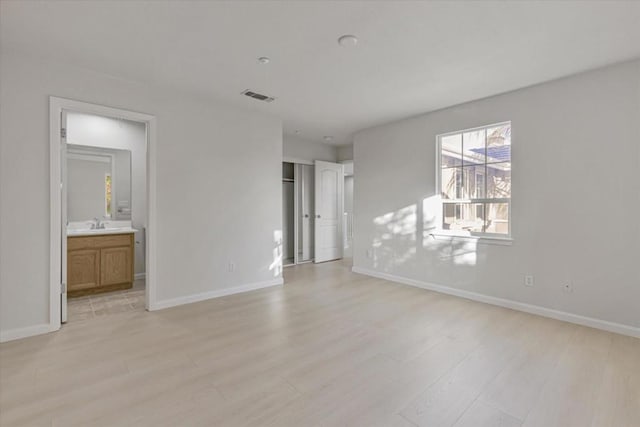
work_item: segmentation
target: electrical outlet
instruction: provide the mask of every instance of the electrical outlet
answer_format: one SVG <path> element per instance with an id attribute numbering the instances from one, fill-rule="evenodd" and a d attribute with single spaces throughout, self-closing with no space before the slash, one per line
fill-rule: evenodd
<path id="1" fill-rule="evenodd" d="M 573 286 L 571 282 L 567 281 L 562 284 L 562 288 L 565 293 L 572 293 L 573 291 Z"/>
<path id="2" fill-rule="evenodd" d="M 526 275 L 524 278 L 524 285 L 530 287 L 534 286 L 534 276 L 532 275 Z"/>
<path id="3" fill-rule="evenodd" d="M 368 249 L 366 253 L 368 259 L 372 259 L 373 257 L 373 249 Z"/>
<path id="4" fill-rule="evenodd" d="M 228 272 L 234 272 L 235 270 L 235 264 L 231 262 L 229 263 L 228 264 Z"/>

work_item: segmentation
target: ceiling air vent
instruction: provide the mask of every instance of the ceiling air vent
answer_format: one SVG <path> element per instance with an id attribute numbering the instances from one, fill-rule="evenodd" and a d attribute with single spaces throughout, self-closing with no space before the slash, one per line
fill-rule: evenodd
<path id="1" fill-rule="evenodd" d="M 260 94 L 247 89 L 247 90 L 243 91 L 242 94 L 249 97 L 262 101 L 267 102 L 271 102 L 275 100 L 275 98 Z"/>

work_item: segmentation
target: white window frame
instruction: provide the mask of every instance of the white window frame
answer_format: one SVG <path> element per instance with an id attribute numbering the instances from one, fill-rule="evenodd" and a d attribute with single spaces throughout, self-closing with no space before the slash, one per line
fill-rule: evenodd
<path id="1" fill-rule="evenodd" d="M 513 190 L 513 184 L 511 184 L 511 197 L 507 198 L 487 198 L 487 181 L 486 170 L 484 174 L 485 182 L 485 198 L 453 199 L 445 201 L 442 200 L 442 188 L 441 184 L 442 176 L 442 151 L 441 147 L 443 138 L 448 136 L 481 130 L 506 125 L 512 126 L 511 121 L 505 121 L 496 123 L 444 133 L 436 135 L 436 194 L 440 201 L 440 208 L 437 217 L 438 224 L 431 234 L 435 237 L 448 237 L 468 239 L 485 241 L 488 243 L 509 244 L 513 241 L 512 212 Z M 446 230 L 443 228 L 444 218 L 444 203 L 463 203 L 471 205 L 477 203 L 483 204 L 485 220 L 488 213 L 486 207 L 488 203 L 508 203 L 508 214 L 509 232 L 506 234 L 498 233 L 476 232 L 457 230 Z M 476 186 L 474 181 L 474 193 L 476 190 Z M 512 157 L 509 162 L 513 165 Z M 484 165 L 486 167 L 486 158 Z"/>

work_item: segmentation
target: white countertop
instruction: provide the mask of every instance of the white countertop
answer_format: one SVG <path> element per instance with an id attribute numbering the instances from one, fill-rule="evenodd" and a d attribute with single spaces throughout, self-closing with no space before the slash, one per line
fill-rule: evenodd
<path id="1" fill-rule="evenodd" d="M 125 234 L 134 233 L 139 230 L 132 228 L 132 224 L 131 221 L 121 221 L 105 220 L 100 222 L 103 224 L 104 228 L 99 228 L 97 229 L 91 227 L 95 226 L 94 221 L 82 221 L 70 222 L 67 226 L 67 236 L 71 237 L 80 236 L 90 236 L 116 234 Z"/>
<path id="2" fill-rule="evenodd" d="M 135 229 L 130 227 L 119 227 L 115 228 L 93 229 L 67 229 L 67 237 L 86 236 L 104 235 L 115 234 L 125 234 L 134 233 L 139 231 Z"/>

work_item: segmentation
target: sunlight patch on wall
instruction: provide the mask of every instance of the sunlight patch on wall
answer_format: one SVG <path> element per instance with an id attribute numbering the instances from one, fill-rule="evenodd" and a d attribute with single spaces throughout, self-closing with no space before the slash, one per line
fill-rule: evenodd
<path id="1" fill-rule="evenodd" d="M 273 271 L 274 277 L 278 277 L 282 274 L 283 264 L 283 235 L 282 230 L 275 230 L 273 234 L 274 238 L 273 261 L 269 268 L 270 271 Z"/>

